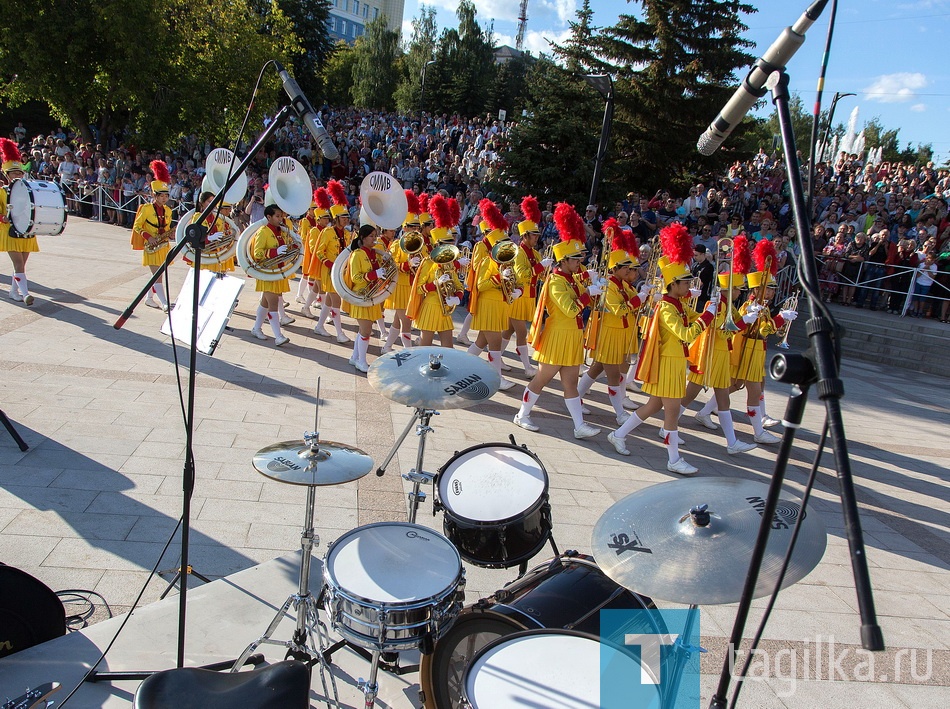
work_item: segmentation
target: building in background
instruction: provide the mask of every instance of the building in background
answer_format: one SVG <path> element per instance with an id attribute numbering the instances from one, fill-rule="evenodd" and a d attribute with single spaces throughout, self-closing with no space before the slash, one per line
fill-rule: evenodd
<path id="1" fill-rule="evenodd" d="M 388 29 L 401 33 L 405 0 L 331 0 L 329 27 L 329 34 L 334 41 L 343 40 L 351 44 L 359 37 L 363 35 L 368 24 L 382 14 L 388 18 Z"/>

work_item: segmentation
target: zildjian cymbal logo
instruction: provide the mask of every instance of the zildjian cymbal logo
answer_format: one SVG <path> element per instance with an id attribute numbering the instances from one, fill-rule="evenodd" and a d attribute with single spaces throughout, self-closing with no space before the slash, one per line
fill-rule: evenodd
<path id="1" fill-rule="evenodd" d="M 612 542 L 608 544 L 608 547 L 615 550 L 618 556 L 626 551 L 652 554 L 652 550 L 643 546 L 643 545 L 634 531 L 632 539 L 627 533 L 611 534 Z"/>

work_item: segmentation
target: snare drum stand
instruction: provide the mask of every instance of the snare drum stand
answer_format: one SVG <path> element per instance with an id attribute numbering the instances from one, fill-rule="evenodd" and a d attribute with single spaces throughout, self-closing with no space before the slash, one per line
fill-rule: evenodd
<path id="1" fill-rule="evenodd" d="M 318 663 L 327 706 L 332 707 L 325 674 L 329 674 L 333 693 L 333 706 L 340 707 L 335 679 L 330 669 L 325 650 L 329 644 L 327 629 L 318 615 L 319 604 L 309 589 L 312 550 L 315 545 L 319 547 L 319 537 L 314 532 L 315 493 L 317 485 L 307 485 L 307 497 L 304 526 L 301 536 L 301 560 L 298 591 L 287 598 L 262 636 L 247 647 L 231 668 L 232 673 L 238 671 L 248 657 L 262 644 L 268 644 L 287 647 L 287 656 L 305 662 L 310 666 Z M 296 627 L 291 641 L 274 640 L 272 636 L 283 618 L 292 607 L 296 615 Z M 304 433 L 304 439 L 311 447 L 311 452 L 315 457 L 319 449 L 319 434 L 315 432 Z"/>
<path id="2" fill-rule="evenodd" d="M 408 495 L 409 503 L 408 522 L 415 523 L 419 503 L 426 501 L 426 493 L 420 490 L 422 484 L 432 484 L 435 478 L 434 474 L 423 470 L 426 435 L 434 430 L 429 424 L 432 416 L 438 416 L 439 412 L 433 409 L 417 407 L 411 420 L 393 446 L 386 458 L 377 470 L 377 476 L 382 476 L 401 445 L 415 426 L 419 438 L 415 468 L 402 475 L 403 479 L 413 483 L 413 491 Z"/>

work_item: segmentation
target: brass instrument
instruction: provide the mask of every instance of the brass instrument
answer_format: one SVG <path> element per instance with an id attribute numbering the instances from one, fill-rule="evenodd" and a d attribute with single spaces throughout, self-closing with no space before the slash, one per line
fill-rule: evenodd
<path id="1" fill-rule="evenodd" d="M 439 298 L 443 315 L 451 315 L 456 306 L 447 304 L 448 299 L 455 296 L 454 279 L 441 283 L 441 276 L 446 275 L 451 277 L 455 269 L 452 265 L 459 257 L 460 251 L 456 246 L 449 244 L 440 244 L 434 248 L 430 256 L 431 260 L 436 264 L 436 272 L 434 280 Z"/>
<path id="2" fill-rule="evenodd" d="M 700 276 L 694 276 L 690 282 L 690 289 L 700 291 L 700 295 L 695 296 L 690 296 L 688 303 L 689 307 L 693 310 L 697 308 L 699 298 L 702 290 L 702 282 Z"/>
<path id="3" fill-rule="evenodd" d="M 788 338 L 792 322 L 789 321 L 784 323 L 776 335 L 782 337 L 781 342 L 776 346 L 781 349 L 789 349 Z M 791 295 L 782 304 L 779 310 L 797 310 L 798 306 L 798 295 Z"/>
<path id="4" fill-rule="evenodd" d="M 303 258 L 302 242 L 296 233 L 282 227 L 281 240 L 282 244 L 289 247 L 283 255 L 266 258 L 256 262 L 253 255 L 254 243 L 254 236 L 267 222 L 265 218 L 251 224 L 243 231 L 238 239 L 235 255 L 241 268 L 251 277 L 264 281 L 275 281 L 290 277 L 301 265 Z"/>
<path id="5" fill-rule="evenodd" d="M 648 264 L 645 282 L 652 285 L 662 293 L 666 287 L 661 273 L 659 273 L 659 260 L 662 255 L 662 251 L 659 240 L 659 235 L 653 237 L 650 246 L 650 260 Z M 654 308 L 654 301 L 651 293 L 646 302 L 642 303 L 637 313 L 638 323 L 640 327 L 641 334 L 645 334 L 648 321 L 653 314 Z"/>
<path id="6" fill-rule="evenodd" d="M 408 255 L 410 259 L 414 256 L 420 255 L 425 245 L 425 239 L 421 233 L 412 231 L 403 234 L 399 240 L 399 247 Z M 414 267 L 410 267 L 410 280 L 415 277 L 416 270 Z"/>
<path id="7" fill-rule="evenodd" d="M 517 277 L 514 271 L 513 266 L 519 247 L 515 245 L 511 240 L 506 239 L 498 242 L 492 249 L 491 257 L 499 267 L 500 274 L 506 269 L 510 271 L 510 275 L 506 278 L 503 274 L 500 279 L 500 286 L 503 297 L 507 304 L 511 304 L 514 299 L 513 295 L 518 286 L 517 281 Z"/>
<path id="8" fill-rule="evenodd" d="M 279 270 L 288 262 L 296 261 L 298 257 L 302 255 L 301 243 L 296 233 L 283 226 L 281 229 L 281 244 L 288 246 L 287 251 L 282 255 L 267 258 L 263 259 L 256 264 L 257 269 L 264 271 Z"/>
<path id="9" fill-rule="evenodd" d="M 458 248 L 458 255 L 456 260 L 463 259 L 469 259 L 469 266 L 461 266 L 458 272 L 458 276 L 463 283 L 467 280 L 468 270 L 471 264 L 471 250 L 467 245 L 462 247 Z"/>
<path id="10" fill-rule="evenodd" d="M 369 307 L 381 303 L 387 299 L 395 289 L 397 283 L 398 267 L 389 252 L 379 249 L 374 249 L 382 268 L 386 269 L 385 275 L 368 283 L 366 287 L 360 290 L 355 290 L 348 285 L 346 275 L 348 273 L 350 257 L 353 252 L 347 247 L 341 251 L 335 260 L 331 272 L 331 281 L 336 291 L 345 302 L 362 307 Z"/>
<path id="11" fill-rule="evenodd" d="M 755 302 L 764 307 L 766 306 L 766 290 L 770 287 L 769 284 L 772 256 L 767 256 L 764 263 L 764 267 L 762 270 L 763 275 L 761 283 L 755 294 Z"/>
<path id="12" fill-rule="evenodd" d="M 154 244 L 150 244 L 147 239 L 144 248 L 145 253 L 149 254 L 156 253 L 169 243 L 171 231 L 167 231 L 154 237 L 158 240 Z"/>
<path id="13" fill-rule="evenodd" d="M 724 323 L 720 328 L 725 332 L 730 332 L 734 333 L 740 331 L 734 321 L 732 304 L 733 272 L 733 239 L 729 237 L 725 237 L 717 240 L 716 269 L 718 285 L 718 274 L 720 270 L 720 260 L 727 265 L 729 275 L 728 284 L 729 294 L 728 292 L 727 313 Z M 727 256 L 720 259 L 720 252 L 726 252 Z"/>

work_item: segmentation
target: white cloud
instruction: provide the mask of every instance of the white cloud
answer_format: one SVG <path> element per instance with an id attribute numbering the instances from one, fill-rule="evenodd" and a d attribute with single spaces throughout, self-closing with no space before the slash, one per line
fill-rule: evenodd
<path id="1" fill-rule="evenodd" d="M 566 27 L 568 21 L 574 19 L 577 5 L 576 0 L 529 0 L 528 9 L 528 28 L 541 24 L 545 26 L 553 24 Z M 477 13 L 478 22 L 485 28 L 490 21 L 517 23 L 520 6 L 519 0 L 473 0 Z M 431 0 L 424 3 L 444 10 L 454 15 L 458 6 L 457 0 Z"/>
<path id="2" fill-rule="evenodd" d="M 921 73 L 900 72 L 878 76 L 870 85 L 863 89 L 866 99 L 878 101 L 885 103 L 898 103 L 911 101 L 916 95 L 916 91 L 927 86 L 928 81 L 925 75 Z"/>
<path id="3" fill-rule="evenodd" d="M 524 45 L 524 49 L 532 53 L 536 57 L 542 54 L 552 55 L 553 51 L 550 42 L 557 44 L 562 44 L 566 41 L 570 34 L 570 29 L 558 32 L 554 30 L 526 31 Z M 495 38 L 498 45 L 507 45 L 513 47 L 515 46 L 515 36 L 496 33 Z"/>
<path id="4" fill-rule="evenodd" d="M 916 112 L 924 112 L 927 108 L 926 104 L 922 103 L 918 103 L 911 106 L 909 110 Z"/>

